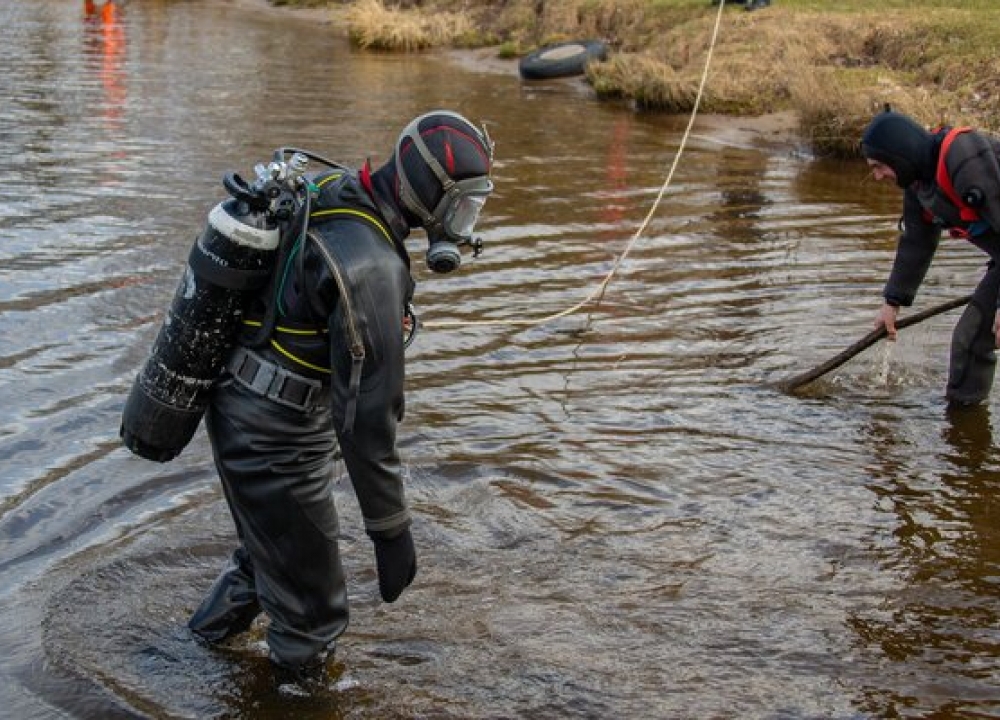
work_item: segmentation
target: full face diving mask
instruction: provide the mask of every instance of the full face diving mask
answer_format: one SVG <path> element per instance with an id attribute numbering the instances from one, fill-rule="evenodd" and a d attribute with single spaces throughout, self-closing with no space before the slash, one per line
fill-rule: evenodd
<path id="1" fill-rule="evenodd" d="M 432 212 L 423 204 L 409 181 L 397 151 L 397 174 L 400 180 L 400 197 L 406 207 L 419 217 L 428 235 L 429 244 L 426 256 L 427 265 L 433 272 L 446 273 L 454 271 L 461 263 L 460 247 L 466 245 L 472 248 L 474 258 L 482 253 L 482 239 L 473 237 L 474 228 L 486 200 L 493 189 L 493 182 L 485 175 L 456 181 L 450 177 L 432 153 L 419 134 L 420 117 L 411 122 L 403 132 L 400 138 L 409 138 L 425 163 L 433 172 L 444 192 Z M 476 132 L 489 155 L 491 165 L 493 145 L 484 127 L 482 133 Z M 467 122 L 459 116 L 443 112 L 434 114 L 448 114 Z"/>

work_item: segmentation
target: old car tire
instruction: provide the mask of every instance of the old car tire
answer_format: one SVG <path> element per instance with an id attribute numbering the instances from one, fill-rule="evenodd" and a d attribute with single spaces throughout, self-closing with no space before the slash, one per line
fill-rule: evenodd
<path id="1" fill-rule="evenodd" d="M 584 74 L 587 63 L 593 60 L 604 60 L 607 56 L 607 47 L 604 42 L 597 40 L 581 40 L 554 44 L 543 47 L 523 57 L 518 64 L 521 77 L 525 79 L 548 79 Z"/>

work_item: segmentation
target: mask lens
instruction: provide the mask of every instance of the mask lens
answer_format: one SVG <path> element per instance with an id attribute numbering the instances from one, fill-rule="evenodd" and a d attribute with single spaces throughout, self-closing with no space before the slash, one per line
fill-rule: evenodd
<path id="1" fill-rule="evenodd" d="M 481 195 L 464 195 L 458 198 L 449 210 L 446 222 L 448 233 L 454 237 L 465 239 L 471 237 L 476 223 L 487 198 L 486 194 Z"/>
<path id="2" fill-rule="evenodd" d="M 487 176 L 458 181 L 442 200 L 434 215 L 441 217 L 438 213 L 444 208 L 443 226 L 446 234 L 456 241 L 469 240 L 487 198 L 494 188 L 492 182 Z"/>

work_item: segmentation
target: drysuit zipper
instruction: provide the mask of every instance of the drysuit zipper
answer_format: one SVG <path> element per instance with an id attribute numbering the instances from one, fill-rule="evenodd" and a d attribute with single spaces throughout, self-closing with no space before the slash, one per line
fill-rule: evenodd
<path id="1" fill-rule="evenodd" d="M 344 306 L 344 310 L 347 321 L 350 344 L 351 368 L 348 390 L 348 398 L 345 410 L 343 433 L 350 434 L 353 430 L 360 387 L 361 373 L 365 355 L 364 343 L 358 330 L 354 309 L 345 279 L 338 264 L 320 239 L 310 231 L 306 234 L 315 244 L 331 272 L 339 289 Z"/>

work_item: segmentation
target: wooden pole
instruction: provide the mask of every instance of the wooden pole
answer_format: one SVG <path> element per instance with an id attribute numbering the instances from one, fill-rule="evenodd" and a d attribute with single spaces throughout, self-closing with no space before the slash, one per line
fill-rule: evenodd
<path id="1" fill-rule="evenodd" d="M 836 356 L 821 364 L 804 372 L 789 377 L 775 384 L 781 391 L 792 392 L 839 367 L 887 335 L 884 325 L 872 331 Z M 929 318 L 967 304 L 971 299 L 971 294 L 966 296 L 948 301 L 903 318 L 898 319 L 896 323 L 897 330 L 911 326 Z"/>

